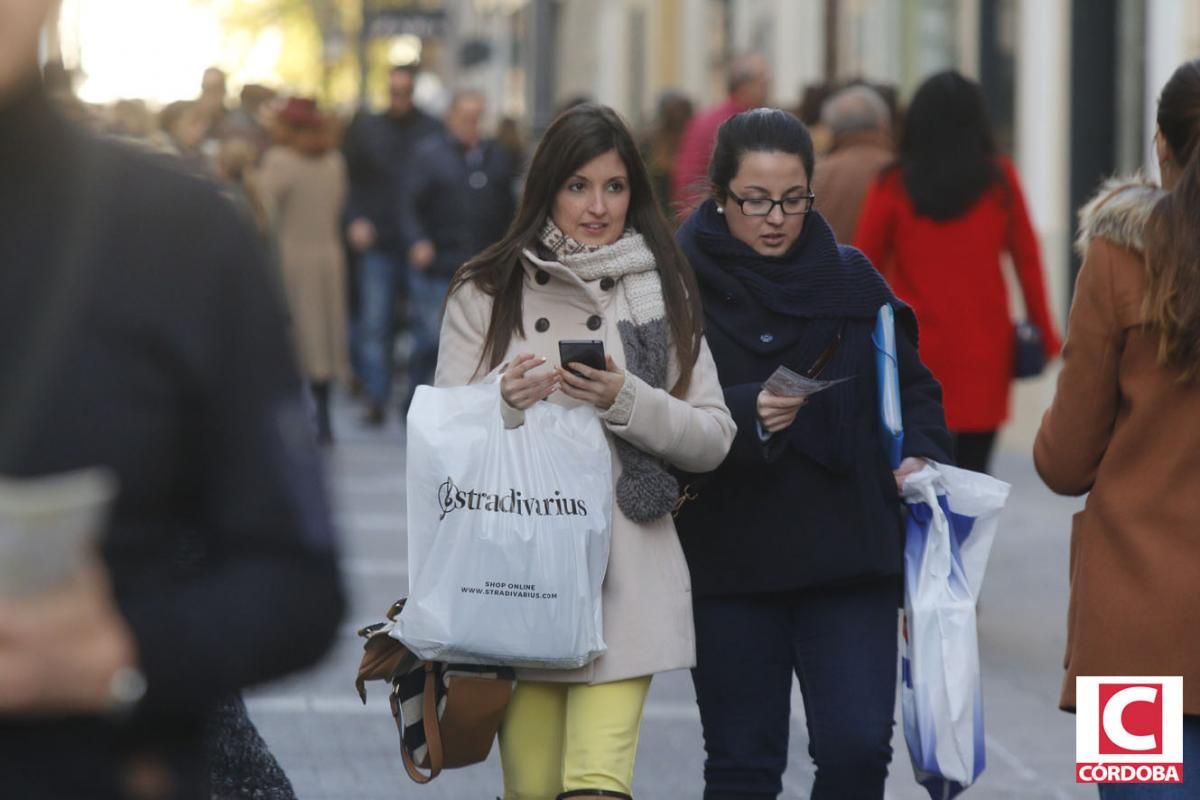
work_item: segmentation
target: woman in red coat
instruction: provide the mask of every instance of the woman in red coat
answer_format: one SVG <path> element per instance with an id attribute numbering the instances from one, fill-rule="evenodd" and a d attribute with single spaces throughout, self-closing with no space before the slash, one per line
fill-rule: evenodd
<path id="1" fill-rule="evenodd" d="M 1015 170 L 1009 160 L 997 154 L 980 87 L 954 71 L 933 75 L 917 90 L 904 123 L 897 161 L 879 175 L 868 194 L 854 242 L 885 275 L 898 297 L 912 306 L 920 323 L 920 358 L 943 384 L 946 421 L 954 435 L 959 466 L 986 473 L 997 430 L 1007 417 L 1014 364 L 1014 331 L 1000 257 L 1006 252 L 1012 255 L 1029 318 L 1042 332 L 1046 357 L 1053 357 L 1060 349 L 1060 337 L 1047 305 L 1044 276 L 1038 246 Z"/>

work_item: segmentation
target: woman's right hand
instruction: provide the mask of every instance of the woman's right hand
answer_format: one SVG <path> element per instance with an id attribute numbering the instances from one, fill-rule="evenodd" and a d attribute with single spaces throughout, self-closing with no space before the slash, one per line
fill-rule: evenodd
<path id="1" fill-rule="evenodd" d="M 501 379 L 501 396 L 510 407 L 520 410 L 526 410 L 537 402 L 546 399 L 559 389 L 559 379 L 555 372 L 551 371 L 543 375 L 532 376 L 526 375 L 530 370 L 545 364 L 546 359 L 529 353 L 523 353 L 516 356 L 504 372 Z"/>
<path id="2" fill-rule="evenodd" d="M 807 397 L 788 397 L 776 395 L 764 390 L 759 393 L 757 400 L 757 413 L 763 429 L 769 433 L 776 433 L 789 427 L 793 422 L 800 408 L 807 404 Z"/>

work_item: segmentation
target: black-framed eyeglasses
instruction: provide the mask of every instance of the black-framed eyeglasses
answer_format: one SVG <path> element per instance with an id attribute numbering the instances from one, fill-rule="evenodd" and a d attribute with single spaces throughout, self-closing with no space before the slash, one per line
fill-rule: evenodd
<path id="1" fill-rule="evenodd" d="M 778 205 L 784 215 L 794 216 L 808 214 L 811 210 L 816 197 L 811 191 L 806 194 L 798 195 L 790 195 L 780 200 L 776 200 L 768 197 L 758 198 L 740 198 L 730 190 L 729 195 L 737 204 L 745 216 L 763 217 L 768 216 L 774 209 Z"/>

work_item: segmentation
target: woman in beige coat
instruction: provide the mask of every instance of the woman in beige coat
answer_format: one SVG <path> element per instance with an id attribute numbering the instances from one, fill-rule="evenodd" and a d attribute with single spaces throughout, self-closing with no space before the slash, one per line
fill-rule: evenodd
<path id="1" fill-rule="evenodd" d="M 1200 509 L 1200 60 L 1180 66 L 1163 90 L 1158 107 L 1156 140 L 1163 190 L 1142 182 L 1111 182 L 1082 210 L 1079 244 L 1085 258 L 1075 290 L 1057 395 L 1043 420 L 1033 451 L 1038 472 L 1053 491 L 1073 495 L 1091 492 L 1072 526 L 1070 570 L 1071 588 L 1062 708 L 1072 711 L 1085 700 L 1076 696 L 1076 676 L 1183 676 L 1183 756 L 1186 785 L 1101 785 L 1102 798 L 1196 798 L 1200 760 Z"/>
<path id="2" fill-rule="evenodd" d="M 310 382 L 316 404 L 318 439 L 323 445 L 333 442 L 328 403 L 331 384 L 346 378 L 348 372 L 346 360 L 345 265 L 339 230 L 347 189 L 346 167 L 339 152 L 333 148 L 327 125 L 313 100 L 292 98 L 280 113 L 282 142 L 265 153 L 260 176 L 261 198 L 277 243 L 279 262 L 292 322 L 292 331 L 302 370 Z"/>
<path id="3" fill-rule="evenodd" d="M 603 592 L 605 654 L 582 670 L 522 672 L 500 735 L 506 800 L 612 797 L 629 798 L 643 704 L 653 673 L 693 667 L 695 656 L 689 575 L 671 515 L 680 490 L 667 465 L 691 472 L 711 471 L 726 457 L 735 432 L 701 328 L 702 316 L 695 279 L 653 197 L 646 171 L 625 124 L 607 107 L 583 104 L 564 113 L 550 127 L 534 155 L 517 219 L 504 239 L 461 268 L 452 283 L 440 344 L 437 385 L 462 385 L 501 371 L 502 412 L 509 428 L 524 424 L 524 410 L 537 402 L 595 406 L 610 436 L 616 484 L 611 551 Z M 606 372 L 573 363 L 577 376 L 557 363 L 558 341 L 565 339 L 602 339 L 609 362 Z"/>

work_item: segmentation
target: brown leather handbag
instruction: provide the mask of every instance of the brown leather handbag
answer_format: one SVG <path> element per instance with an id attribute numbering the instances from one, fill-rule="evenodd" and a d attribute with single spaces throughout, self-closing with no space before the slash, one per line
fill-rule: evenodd
<path id="1" fill-rule="evenodd" d="M 466 766 L 484 761 L 489 753 L 513 691 L 515 676 L 511 669 L 486 666 L 425 661 L 420 659 L 405 645 L 389 635 L 406 601 L 402 598 L 389 609 L 386 621 L 365 627 L 357 632 L 366 639 L 355 685 L 362 700 L 366 702 L 365 681 L 384 680 L 391 684 L 390 703 L 399 734 L 402 759 L 408 775 L 419 784 L 429 783 L 444 769 Z"/>

